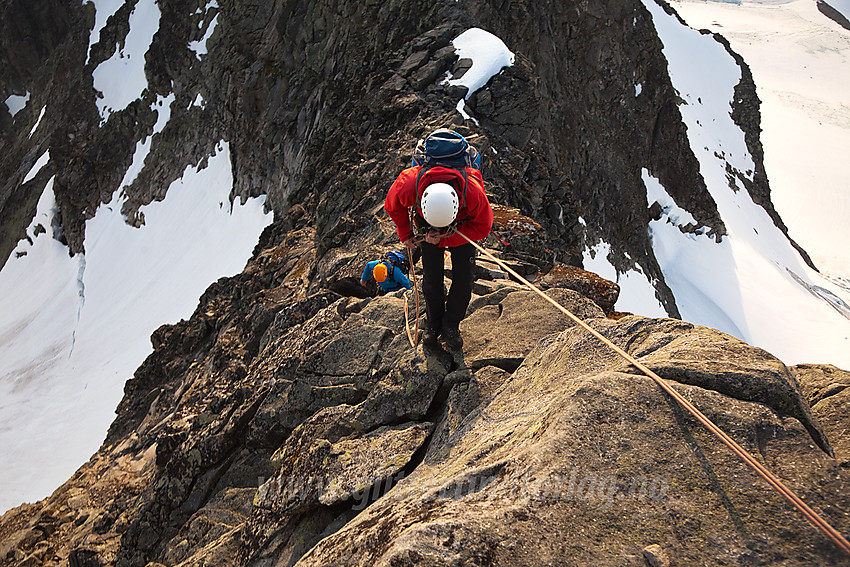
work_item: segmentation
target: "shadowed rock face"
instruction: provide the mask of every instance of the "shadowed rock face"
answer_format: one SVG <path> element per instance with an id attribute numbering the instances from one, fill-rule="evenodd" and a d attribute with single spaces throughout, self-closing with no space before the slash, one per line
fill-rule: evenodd
<path id="1" fill-rule="evenodd" d="M 163 23 L 146 62 L 150 89 L 141 100 L 99 126 L 89 74 L 125 28 L 129 10 L 120 11 L 84 63 L 91 7 L 74 7 L 39 39 L 39 68 L 1 69 L 0 96 L 39 81 L 46 85 L 19 119 L 29 121 L 50 95 L 45 125 L 31 138 L 3 114 L 1 218 L 25 225 L 49 175 L 55 174 L 57 197 L 70 250 L 82 250 L 84 220 L 118 187 L 136 142 L 151 133 L 156 95 L 176 94 L 170 122 L 152 142 L 150 165 L 127 191 L 129 217 L 224 138 L 232 145 L 235 198 L 266 193 L 278 219 L 265 231 L 243 273 L 209 286 L 191 319 L 159 328 L 151 338 L 155 350 L 130 380 L 102 448 L 48 499 L 7 512 L 0 521 L 0 556 L 5 564 L 136 565 L 644 565 L 642 550 L 653 543 L 680 565 L 762 564 L 839 565 L 845 558 L 651 382 L 483 259 L 463 331 L 464 352 L 411 349 L 405 331 L 405 309 L 416 310 L 399 292 L 378 297 L 356 283 L 364 263 L 399 245 L 393 227 L 381 210 L 385 192 L 419 138 L 438 126 L 453 126 L 481 148 L 488 191 L 497 207 L 497 232 L 511 244 L 486 243 L 523 276 L 540 282 L 554 298 L 664 377 L 845 533 L 849 532 L 846 417 L 836 405 L 846 379 L 825 369 L 788 368 L 769 354 L 713 330 L 666 319 L 606 319 L 616 301 L 617 285 L 575 268 L 585 242 L 601 237 L 612 245 L 615 264 L 636 257 L 661 282 L 647 241 L 645 193 L 639 171 L 646 166 L 700 222 L 723 234 L 714 205 L 700 184 L 651 22 L 640 1 L 622 0 L 598 3 L 415 3 L 407 1 L 222 2 L 208 57 L 199 60 L 185 46 L 205 33 L 197 1 L 162 3 Z M 464 90 L 440 84 L 445 72 L 461 71 L 450 40 L 473 24 L 495 32 L 517 53 L 517 62 L 468 100 L 480 123 L 461 123 L 454 109 Z M 53 167 L 22 186 L 23 175 L 48 145 Z M 49 11 L 38 2 L 28 14 L 41 23 Z M 10 15 L 23 4 L 17 0 L 1 6 Z M 672 314 L 676 308 L 662 287 L 659 293 Z M 3 35 L 3 57 L 14 55 Z M 200 93 L 206 107 L 191 105 Z"/>
<path id="2" fill-rule="evenodd" d="M 845 15 L 823 0 L 817 0 L 817 6 L 819 11 L 846 29 L 850 30 L 850 21 Z"/>
<path id="3" fill-rule="evenodd" d="M 437 3 L 425 7 L 403 0 L 387 2 L 244 2 L 207 7 L 194 0 L 176 0 L 159 6 L 162 16 L 145 62 L 148 86 L 142 97 L 101 124 L 91 74 L 99 63 L 109 58 L 127 33 L 131 5 L 117 11 L 87 55 L 87 40 L 94 21 L 93 4 L 55 8 L 50 3 L 13 0 L 3 5 L 4 22 L 21 27 L 0 40 L 0 60 L 11 62 L 0 71 L 0 97 L 29 90 L 33 100 L 13 121 L 0 104 L 2 136 L 0 214 L 4 220 L 0 254 L 5 258 L 31 218 L 38 198 L 52 174 L 64 237 L 73 253 L 83 251 L 84 223 L 118 189 L 137 144 L 153 132 L 156 98 L 174 94 L 167 126 L 152 139 L 146 166 L 126 192 L 125 215 L 139 224 L 138 207 L 164 197 L 164 190 L 190 165 L 202 164 L 220 140 L 228 141 L 233 160 L 234 199 L 265 194 L 277 217 L 291 228 L 302 222 L 316 227 L 319 256 L 349 246 L 349 240 L 371 226 L 384 193 L 420 137 L 436 127 L 451 125 L 472 138 L 482 152 L 487 188 L 495 202 L 516 208 L 544 229 L 546 254 L 520 235 L 511 242 L 515 253 L 579 266 L 584 245 L 603 239 L 613 247 L 609 259 L 623 271 L 639 261 L 644 273 L 659 284 L 659 296 L 671 316 L 679 313 L 652 253 L 646 229 L 650 215 L 640 169 L 646 167 L 701 225 L 721 237 L 725 232 L 690 149 L 653 24 L 641 1 L 611 0 L 590 6 L 579 3 Z M 456 59 L 450 40 L 473 25 L 496 33 L 517 55 L 517 61 L 466 101 L 479 123 L 463 123 L 454 108 L 466 90 L 442 84 L 447 72 L 460 74 L 468 67 Z M 758 139 L 758 99 L 745 71 L 734 108 L 756 162 L 757 178 L 750 190 L 772 215 Z M 32 164 L 49 147 L 51 166 L 25 185 L 21 182 Z M 203 37 L 213 19 L 218 23 L 207 44 L 209 54 L 199 58 L 187 45 Z M 43 105 L 47 111 L 38 132 L 27 136 Z"/>

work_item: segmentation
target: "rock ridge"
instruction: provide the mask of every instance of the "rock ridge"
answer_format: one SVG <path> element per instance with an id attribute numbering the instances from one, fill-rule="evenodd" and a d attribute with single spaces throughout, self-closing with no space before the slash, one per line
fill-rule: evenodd
<path id="1" fill-rule="evenodd" d="M 652 384 L 567 319 L 543 314 L 550 306 L 508 279 L 481 280 L 463 328 L 468 347 L 461 352 L 411 350 L 405 334 L 402 293 L 362 298 L 305 289 L 301 279 L 315 254 L 313 229 L 288 231 L 279 220 L 267 229 L 260 247 L 244 273 L 211 286 L 191 319 L 156 331 L 154 352 L 129 383 L 104 447 L 48 500 L 8 512 L 0 525 L 3 556 L 14 565 L 38 557 L 89 565 L 189 565 L 207 563 L 250 565 L 545 564 L 552 559 L 604 563 L 619 558 L 637 566 L 644 547 L 655 543 L 685 563 L 792 557 L 787 564 L 841 564 L 840 552 L 828 548 L 737 462 Z M 846 521 L 839 513 L 850 476 L 823 448 L 826 439 L 803 394 L 826 401 L 840 388 L 798 387 L 795 378 L 806 368 L 788 369 L 767 353 L 713 330 L 669 319 L 607 318 L 599 306 L 570 288 L 552 287 L 548 293 L 643 362 L 673 381 L 684 395 L 779 474 L 794 472 L 795 488 L 840 526 Z M 573 545 L 575 529 L 600 545 Z M 530 538 L 543 525 L 544 539 Z M 732 542 L 721 549 L 711 541 Z"/>
<path id="2" fill-rule="evenodd" d="M 128 382 L 103 447 L 46 500 L 11 510 L 0 519 L 0 557 L 9 565 L 452 565 L 645 564 L 646 548 L 676 564 L 842 565 L 846 560 L 646 379 L 511 279 L 493 262 L 479 261 L 473 301 L 462 325 L 464 352 L 410 349 L 404 328 L 404 296 L 362 289 L 357 278 L 365 262 L 399 245 L 391 222 L 381 212 L 385 192 L 419 137 L 439 126 L 453 127 L 478 145 L 497 221 L 488 249 L 661 375 L 785 480 L 842 532 L 850 531 L 846 426 L 844 373 L 827 367 L 786 367 L 775 357 L 710 328 L 614 312 L 619 287 L 580 268 L 582 249 L 601 240 L 612 244 L 614 265 L 625 271 L 635 257 L 651 278 L 664 282 L 645 233 L 649 217 L 640 171 L 647 164 L 679 203 L 721 236 L 724 229 L 687 143 L 658 39 L 643 3 L 632 0 L 580 3 L 465 2 L 427 5 L 406 1 L 246 1 L 214 7 L 181 0 L 161 5 L 163 23 L 146 62 L 149 88 L 141 99 L 100 126 L 89 71 L 125 33 L 126 9 L 105 27 L 90 63 L 81 55 L 92 17 L 90 4 L 73 7 L 40 35 L 36 71 L 25 65 L 4 70 L 0 94 L 50 84 L 15 121 L 0 109 L 3 219 L 24 219 L 53 173 L 70 252 L 82 252 L 84 221 L 116 190 L 138 141 L 152 132 L 156 98 L 174 94 L 171 121 L 152 139 L 151 164 L 127 190 L 127 214 L 157 198 L 186 165 L 200 163 L 219 139 L 231 144 L 234 199 L 266 193 L 276 220 L 264 232 L 243 272 L 210 285 L 190 319 L 159 328 L 151 337 L 153 352 Z M 467 99 L 477 122 L 461 120 L 454 108 L 466 93 L 441 81 L 468 68 L 448 47 L 456 34 L 474 25 L 493 31 L 517 53 L 517 62 Z M 32 140 L 21 134 L 51 92 L 60 93 Z M 49 145 L 52 169 L 21 185 L 24 170 Z M 216 14 L 219 24 L 209 40 L 210 57 L 197 58 L 185 43 L 200 39 Z M 51 22 L 50 3 L 31 3 L 34 22 Z M 657 295 L 672 316 L 679 311 L 663 283 Z M 26 3 L 14 0 L 2 5 L 6 15 Z M 16 52 L 1 38 L 4 61 Z M 742 97 L 742 108 L 753 112 L 754 97 Z M 11 224 L 4 246 L 18 236 Z"/>

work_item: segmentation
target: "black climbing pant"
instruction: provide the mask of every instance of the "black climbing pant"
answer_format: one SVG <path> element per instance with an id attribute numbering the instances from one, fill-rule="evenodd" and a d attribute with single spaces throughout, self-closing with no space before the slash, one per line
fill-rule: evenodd
<path id="1" fill-rule="evenodd" d="M 476 252 L 472 244 L 467 243 L 456 247 L 444 248 L 424 242 L 420 243 L 423 272 L 423 290 L 429 327 L 437 331 L 444 327 L 449 328 L 457 328 L 460 322 L 465 316 L 472 295 L 473 269 Z M 444 287 L 444 274 L 445 270 L 444 255 L 445 249 L 450 252 L 452 264 L 452 282 L 447 296 Z"/>

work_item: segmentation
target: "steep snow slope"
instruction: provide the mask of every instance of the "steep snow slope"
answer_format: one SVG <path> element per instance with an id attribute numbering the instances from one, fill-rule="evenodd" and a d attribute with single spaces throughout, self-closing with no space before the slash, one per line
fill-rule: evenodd
<path id="1" fill-rule="evenodd" d="M 849 368 L 850 359 L 850 292 L 808 268 L 765 211 L 751 200 L 742 181 L 753 176 L 753 162 L 740 129 L 731 119 L 731 102 L 741 74 L 737 65 L 719 42 L 684 25 L 651 0 L 644 0 L 663 42 L 672 81 L 683 100 L 679 107 L 692 148 L 700 163 L 700 171 L 729 232 L 720 243 L 704 234 L 682 232 L 680 218 L 684 212 L 649 171 L 644 171 L 648 205 L 658 201 L 665 213 L 649 226 L 653 250 L 685 320 L 723 330 L 775 354 L 788 364 L 808 362 L 830 363 Z M 771 179 L 782 177 L 774 171 Z"/>
<path id="2" fill-rule="evenodd" d="M 150 335 L 158 327 L 190 316 L 204 290 L 218 278 L 241 272 L 271 214 L 263 213 L 265 197 L 231 205 L 229 199 L 233 186 L 230 145 L 220 141 L 205 167 L 190 166 L 169 186 L 165 199 L 141 208 L 145 224 L 139 230 L 128 225 L 120 210 L 126 199 L 122 190 L 133 182 L 148 163 L 152 145 L 170 120 L 174 94 L 157 97 L 151 108 L 158 114 L 152 133 L 137 143 L 132 161 L 108 204 L 102 205 L 86 224 L 85 253 L 70 257 L 67 248 L 54 239 L 56 208 L 52 178 L 44 190 L 25 240 L 20 241 L 0 272 L 0 447 L 5 458 L 0 463 L 0 511 L 47 496 L 99 447 L 112 420 L 125 383 L 151 351 Z M 101 95 L 96 102 L 103 121 L 141 97 L 148 86 L 144 58 L 160 25 L 160 11 L 154 0 L 140 0 L 129 15 L 129 31 L 112 56 L 93 69 L 94 85 Z M 87 49 L 97 42 L 103 26 L 125 2 L 117 0 L 95 0 L 96 17 Z M 44 151 L 24 180 L 25 184 L 50 161 L 50 151 Z M 10 97 L 6 104 L 24 106 L 24 97 Z"/>
<path id="3" fill-rule="evenodd" d="M 671 3 L 691 27 L 709 29 L 726 36 L 734 50 L 741 54 L 751 69 L 762 104 L 762 141 L 765 153 L 765 165 L 771 185 L 773 203 L 789 229 L 790 235 L 810 254 L 817 267 L 828 275 L 850 281 L 850 257 L 844 244 L 850 239 L 850 186 L 846 172 L 846 159 L 850 152 L 850 32 L 820 13 L 812 0 L 745 1 L 739 4 L 685 0 Z M 831 0 L 828 4 L 850 16 L 850 3 Z"/>
<path id="4" fill-rule="evenodd" d="M 263 228 L 271 221 L 271 215 L 263 213 L 263 198 L 231 207 L 228 198 L 232 185 L 229 149 L 223 142 L 205 169 L 187 168 L 182 178 L 172 184 L 164 201 L 143 207 L 145 226 L 137 230 L 126 224 L 121 211 L 122 198 L 117 190 L 110 204 L 102 206 L 86 226 L 85 254 L 69 257 L 67 248 L 54 239 L 51 223 L 55 207 L 51 181 L 46 188 L 28 233 L 32 243 L 22 240 L 0 273 L 0 417 L 0 443 L 5 457 L 0 464 L 0 511 L 48 495 L 99 447 L 123 393 L 123 384 L 151 351 L 150 335 L 158 326 L 190 316 L 203 290 L 219 277 L 241 272 Z"/>

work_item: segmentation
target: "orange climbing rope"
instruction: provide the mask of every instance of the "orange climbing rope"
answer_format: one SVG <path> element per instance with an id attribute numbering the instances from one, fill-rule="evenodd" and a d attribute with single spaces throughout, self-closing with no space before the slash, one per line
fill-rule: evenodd
<path id="1" fill-rule="evenodd" d="M 620 356 L 640 370 L 655 382 L 678 403 L 717 436 L 737 455 L 759 475 L 800 511 L 808 520 L 846 553 L 850 556 L 850 543 L 833 527 L 758 461 L 692 404 L 654 372 L 601 334 L 528 281 L 502 261 L 471 240 L 462 233 L 457 231 L 468 242 L 475 246 L 477 250 L 499 265 L 529 288 L 554 306 L 587 331 L 611 348 Z"/>
<path id="2" fill-rule="evenodd" d="M 405 305 L 405 323 L 407 335 L 411 345 L 415 349 L 418 343 L 419 320 L 420 306 L 419 295 L 411 249 L 407 247 L 407 252 L 410 269 L 410 278 L 413 285 L 413 292 L 415 296 L 415 304 L 416 308 L 415 315 L 415 329 L 412 335 L 410 330 L 409 304 L 407 291 L 404 295 Z"/>

